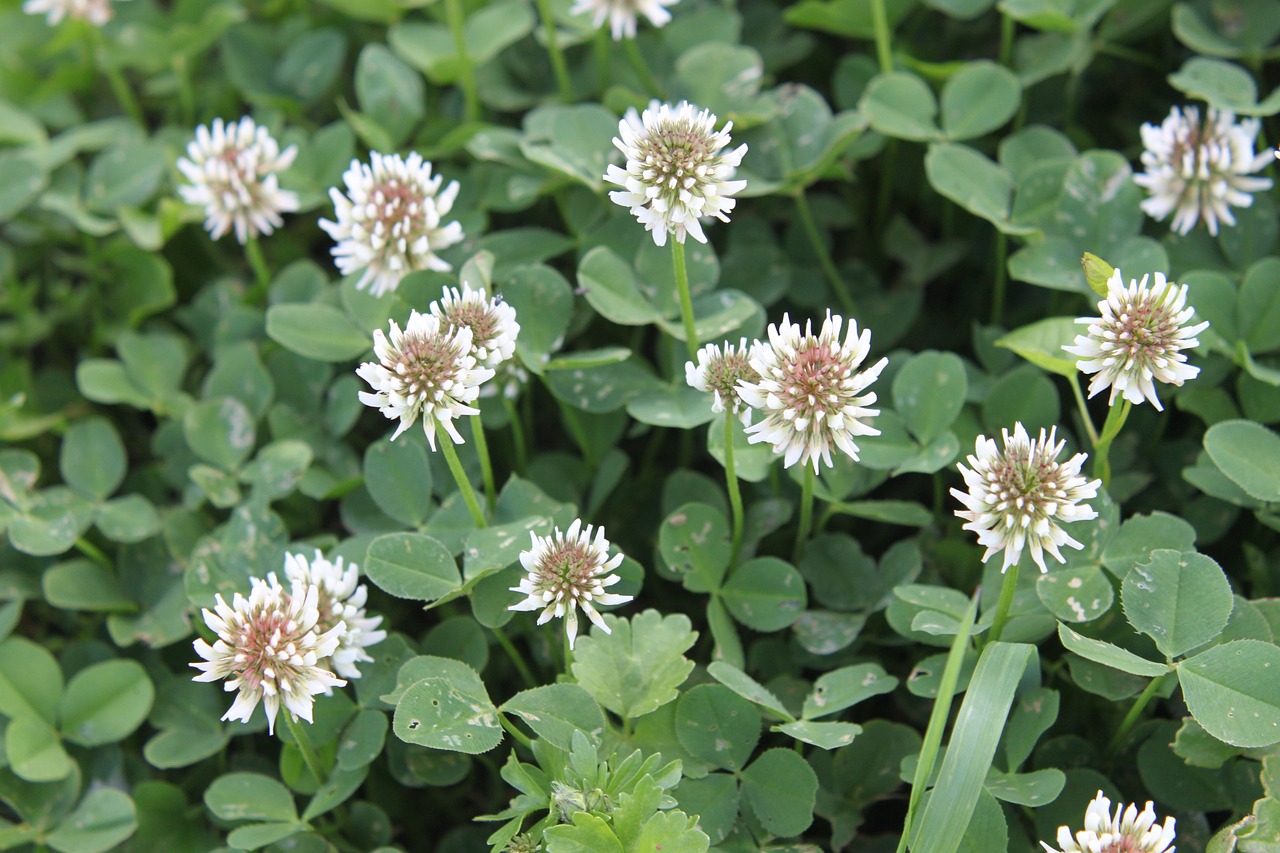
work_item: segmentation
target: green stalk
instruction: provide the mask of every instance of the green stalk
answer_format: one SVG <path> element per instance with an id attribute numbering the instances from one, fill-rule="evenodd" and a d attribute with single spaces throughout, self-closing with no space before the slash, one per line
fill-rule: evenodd
<path id="1" fill-rule="evenodd" d="M 473 488 L 466 476 L 450 437 L 442 428 L 433 416 L 432 419 L 439 445 L 444 453 L 451 472 L 475 523 L 477 528 L 485 528 L 487 523 Z"/>
<path id="2" fill-rule="evenodd" d="M 598 88 L 601 93 L 605 92 L 612 84 L 612 52 L 609 32 L 606 28 L 602 27 L 597 30 L 594 39 L 594 49 L 596 61 L 598 81 Z"/>
<path id="3" fill-rule="evenodd" d="M 1011 66 L 1015 32 L 1015 20 L 1007 14 L 1002 14 L 1001 21 L 1001 39 L 999 55 L 999 63 L 1007 67 Z"/>
<path id="4" fill-rule="evenodd" d="M 800 514 L 793 551 L 793 562 L 798 563 L 803 554 L 805 544 L 811 528 L 816 474 L 811 466 L 806 463 L 802 491 Z"/>
<path id="5" fill-rule="evenodd" d="M 1152 679 L 1135 701 L 1108 744 L 1107 753 L 1114 754 L 1125 737 L 1140 718 L 1146 707 L 1169 676 L 1166 674 Z"/>
<path id="6" fill-rule="evenodd" d="M 465 37 L 465 16 L 461 0 L 446 0 L 446 15 L 459 61 L 459 83 L 463 91 L 465 108 L 465 119 L 469 122 L 478 122 L 481 118 L 481 107 L 479 99 L 475 70 L 468 52 Z"/>
<path id="7" fill-rule="evenodd" d="M 663 99 L 664 92 L 650 71 L 646 62 L 634 38 L 623 38 L 624 51 L 633 69 L 640 78 L 642 84 L 652 98 Z"/>
<path id="8" fill-rule="evenodd" d="M 1108 488 L 1111 478 L 1111 467 L 1109 459 L 1109 451 L 1114 439 L 1118 436 L 1126 421 L 1132 406 L 1126 398 L 1119 407 L 1111 406 L 1100 436 L 1094 446 L 1094 472 L 1102 481 L 1103 489 Z"/>
<path id="9" fill-rule="evenodd" d="M 143 128 L 147 127 L 145 116 L 131 88 L 118 67 L 108 55 L 105 38 L 101 30 L 95 26 L 87 26 L 93 55 L 97 66 L 106 76 L 113 94 L 121 107 L 131 120 Z"/>
<path id="10" fill-rule="evenodd" d="M 843 279 L 831 255 L 821 237 L 805 192 L 801 189 L 793 195 L 801 222 L 826 278 L 831 285 L 846 313 L 853 314 L 855 310 L 851 293 L 847 284 Z"/>
<path id="11" fill-rule="evenodd" d="M 991 317 L 991 324 L 999 326 L 1002 321 L 1006 289 L 1007 274 L 1006 263 L 1008 244 L 1008 237 L 1004 231 L 997 229 L 996 236 L 996 263 L 994 284 L 992 294 Z"/>
<path id="12" fill-rule="evenodd" d="M 509 722 L 506 717 L 500 710 L 498 716 L 501 726 L 518 742 L 528 749 L 532 749 L 532 741 L 522 732 L 510 722 Z"/>
<path id="13" fill-rule="evenodd" d="M 527 462 L 527 451 L 525 434 L 522 420 L 514 401 L 504 395 L 502 399 L 508 416 L 508 420 L 512 433 L 512 438 L 515 451 L 516 463 L 515 467 L 517 472 L 522 473 Z"/>
<path id="14" fill-rule="evenodd" d="M 891 45 L 891 35 L 884 0 L 871 0 L 871 7 L 875 37 L 876 51 L 881 73 L 890 73 L 893 69 Z"/>
<path id="15" fill-rule="evenodd" d="M 558 33 L 549 0 L 536 0 L 538 11 L 546 32 L 548 53 L 557 82 L 561 100 L 567 103 L 573 102 L 573 91 L 568 69 L 563 53 L 558 42 Z"/>
<path id="16" fill-rule="evenodd" d="M 470 415 L 471 429 L 481 467 L 487 507 L 490 513 L 494 511 L 496 504 L 496 485 L 484 430 L 480 415 Z"/>
<path id="17" fill-rule="evenodd" d="M 259 242 L 256 235 L 251 235 L 245 245 L 246 258 L 255 276 L 255 286 L 251 294 L 249 301 L 255 304 L 266 304 L 271 275 Z"/>
<path id="18" fill-rule="evenodd" d="M 686 266 L 684 245 L 682 241 L 675 239 L 675 235 L 671 235 L 673 263 L 689 360 L 696 362 L 697 358 L 698 338 L 695 327 L 693 310 Z"/>
<path id="19" fill-rule="evenodd" d="M 113 567 L 111 561 L 104 552 L 91 542 L 82 537 L 76 540 L 74 547 L 82 553 L 104 568 L 111 570 Z"/>
<path id="20" fill-rule="evenodd" d="M 526 662 L 518 650 L 500 627 L 493 627 L 492 630 L 499 644 L 512 662 L 528 688 L 535 688 L 538 684 Z"/>
<path id="21" fill-rule="evenodd" d="M 1000 595 L 992 625 L 984 644 L 991 643 L 998 641 L 1008 620 L 1009 614 L 1017 587 L 1019 571 L 1019 564 L 1015 563 L 1005 573 Z"/>
<path id="22" fill-rule="evenodd" d="M 566 677 L 572 677 L 571 668 L 574 659 L 572 649 L 567 632 L 563 636 L 564 668 L 564 673 Z"/>
<path id="23" fill-rule="evenodd" d="M 1073 374 L 1070 379 L 1073 395 L 1091 446 L 1096 446 L 1099 440 L 1098 434 L 1088 410 L 1087 405 L 1078 381 L 1078 374 Z"/>
<path id="24" fill-rule="evenodd" d="M 732 518 L 732 544 L 729 568 L 730 574 L 736 567 L 741 549 L 744 525 L 744 513 L 740 487 L 736 473 L 734 450 L 734 433 L 733 424 L 735 416 L 731 410 L 726 408 L 724 422 L 724 465 Z"/>
<path id="25" fill-rule="evenodd" d="M 326 777 L 322 772 L 320 760 L 311 743 L 308 735 L 301 725 L 287 709 L 282 709 L 286 724 L 302 756 L 304 762 L 316 781 L 317 785 L 323 784 Z"/>

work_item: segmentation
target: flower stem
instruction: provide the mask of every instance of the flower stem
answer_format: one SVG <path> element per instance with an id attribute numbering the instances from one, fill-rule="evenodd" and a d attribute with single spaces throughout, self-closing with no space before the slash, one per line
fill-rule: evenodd
<path id="1" fill-rule="evenodd" d="M 734 452 L 734 413 L 727 409 L 724 414 L 724 465 L 732 518 L 732 546 L 728 572 L 732 573 L 737 564 L 740 554 L 743 536 L 744 516 L 742 497 L 736 471 Z"/>
<path id="2" fill-rule="evenodd" d="M 466 476 L 451 439 L 440 426 L 439 421 L 433 418 L 433 423 L 438 441 L 445 456 L 450 469 L 477 528 L 484 528 L 488 525 L 473 488 Z"/>
<path id="3" fill-rule="evenodd" d="M 523 656 L 500 627 L 493 627 L 492 630 L 499 644 L 510 659 L 528 688 L 533 688 L 539 685 L 534 677 Z"/>
<path id="4" fill-rule="evenodd" d="M 1132 404 L 1126 399 L 1119 407 L 1111 406 L 1100 435 L 1094 445 L 1094 472 L 1102 481 L 1103 489 L 1108 488 L 1111 478 L 1111 467 L 1109 459 L 1109 451 L 1114 439 L 1118 436 L 1128 417 Z"/>
<path id="5" fill-rule="evenodd" d="M 527 460 L 527 451 L 524 427 L 522 419 L 514 401 L 503 395 L 503 403 L 507 412 L 509 425 L 511 429 L 516 459 L 516 471 L 523 473 Z"/>
<path id="6" fill-rule="evenodd" d="M 468 53 L 465 36 L 465 16 L 461 0 L 446 0 L 446 15 L 458 57 L 459 66 L 458 73 L 459 83 L 463 91 L 465 110 L 464 116 L 467 122 L 478 122 L 482 117 L 474 66 Z"/>
<path id="7" fill-rule="evenodd" d="M 994 282 L 992 291 L 991 320 L 992 325 L 998 325 L 1002 323 L 1007 278 L 1006 261 L 1008 246 L 1008 235 L 1003 231 L 997 229 L 996 236 Z"/>
<path id="8" fill-rule="evenodd" d="M 890 73 L 893 69 L 891 46 L 891 35 L 884 0 L 871 0 L 871 7 L 875 37 L 876 51 L 881 73 Z"/>
<path id="9" fill-rule="evenodd" d="M 602 27 L 597 30 L 594 40 L 594 48 L 596 61 L 599 92 L 604 93 L 612 84 L 612 52 L 609 34 L 606 28 Z"/>
<path id="10" fill-rule="evenodd" d="M 1008 620 L 1011 607 L 1017 587 L 1019 571 L 1019 564 L 1015 563 L 1005 573 L 1000 595 L 992 625 L 987 637 L 986 644 L 998 641 Z"/>
<path id="11" fill-rule="evenodd" d="M 1114 754 L 1123 740 L 1141 716 L 1144 710 L 1169 675 L 1168 674 L 1152 678 L 1135 701 L 1108 744 L 1107 750 L 1108 754 Z"/>
<path id="12" fill-rule="evenodd" d="M 673 237 L 671 245 L 674 269 L 687 348 L 689 359 L 696 362 L 697 358 L 698 339 L 695 326 L 685 258 L 685 251 L 683 242 Z"/>
<path id="13" fill-rule="evenodd" d="M 259 242 L 257 236 L 250 236 L 245 245 L 246 258 L 255 276 L 255 287 L 250 293 L 250 302 L 254 304 L 265 304 L 267 300 L 268 290 L 271 279 L 271 275 Z"/>
<path id="14" fill-rule="evenodd" d="M 74 544 L 75 548 L 101 566 L 109 570 L 112 569 L 112 562 L 104 552 L 91 542 L 82 537 L 76 540 Z"/>
<path id="15" fill-rule="evenodd" d="M 472 415 L 470 418 L 472 433 L 480 463 L 486 498 L 486 506 L 489 512 L 493 512 L 496 505 L 496 486 L 489 452 L 480 415 Z"/>
<path id="16" fill-rule="evenodd" d="M 90 36 L 93 56 L 99 69 L 105 74 L 113 94 L 123 110 L 137 125 L 146 128 L 145 116 L 131 88 L 118 67 L 108 54 L 105 37 L 97 26 L 88 26 Z"/>
<path id="17" fill-rule="evenodd" d="M 814 498 L 814 490 L 816 475 L 812 467 L 806 464 L 802 490 L 799 520 L 793 552 L 793 562 L 798 563 L 803 554 L 805 544 L 811 527 Z"/>
<path id="18" fill-rule="evenodd" d="M 1073 395 L 1091 446 L 1097 446 L 1099 437 L 1088 410 L 1085 398 L 1079 385 L 1078 376 L 1073 374 L 1070 379 Z"/>
<path id="19" fill-rule="evenodd" d="M 567 631 L 563 637 L 564 667 L 563 673 L 567 676 L 572 677 L 571 669 L 573 661 L 573 651 Z"/>
<path id="20" fill-rule="evenodd" d="M 1006 14 L 1002 14 L 1001 23 L 1001 38 L 999 56 L 999 63 L 1007 67 L 1011 65 L 1016 23 L 1013 18 Z"/>
<path id="21" fill-rule="evenodd" d="M 820 234 L 805 192 L 802 188 L 794 194 L 795 204 L 803 227 L 825 275 L 845 311 L 850 314 L 855 312 L 854 304 L 850 290 L 840 273 Z"/>
<path id="22" fill-rule="evenodd" d="M 623 38 L 624 51 L 633 69 L 640 78 L 642 84 L 651 97 L 661 99 L 664 93 L 661 87 L 653 76 L 634 38 Z"/>
<path id="23" fill-rule="evenodd" d="M 561 100 L 567 103 L 573 102 L 573 89 L 566 62 L 558 41 L 558 33 L 549 0 L 536 0 L 538 11 L 546 32 L 547 46 L 548 52 L 559 91 Z"/>
<path id="24" fill-rule="evenodd" d="M 525 747 L 531 749 L 532 747 L 532 741 L 522 732 L 510 722 L 506 718 L 505 714 L 499 711 L 498 716 L 501 725 L 514 739 Z"/>
<path id="25" fill-rule="evenodd" d="M 301 754 L 305 764 L 319 785 L 324 783 L 326 776 L 322 773 L 320 760 L 311 743 L 308 735 L 305 730 L 287 709 L 283 709 L 283 715 L 287 726 Z"/>

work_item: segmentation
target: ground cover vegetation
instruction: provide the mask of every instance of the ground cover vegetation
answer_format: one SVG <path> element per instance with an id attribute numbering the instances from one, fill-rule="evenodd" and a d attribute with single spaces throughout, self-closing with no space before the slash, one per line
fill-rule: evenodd
<path id="1" fill-rule="evenodd" d="M 1280 844 L 1280 235 L 1274 192 L 1280 5 L 1276 0 L 184 0 L 2 0 L 0 31 L 0 848 L 65 853 L 208 850 L 667 853 L 993 853 L 1268 853 Z"/>

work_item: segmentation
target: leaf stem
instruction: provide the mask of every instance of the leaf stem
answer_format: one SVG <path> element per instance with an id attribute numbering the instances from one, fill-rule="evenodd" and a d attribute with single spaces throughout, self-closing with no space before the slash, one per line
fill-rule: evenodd
<path id="1" fill-rule="evenodd" d="M 512 432 L 512 439 L 515 451 L 516 462 L 515 467 L 516 471 L 522 473 L 527 462 L 527 453 L 526 440 L 523 422 L 520 413 L 513 400 L 503 394 L 502 397 L 504 406 L 507 412 L 509 425 Z"/>
<path id="2" fill-rule="evenodd" d="M 609 33 L 606 28 L 602 27 L 597 30 L 594 39 L 594 49 L 597 69 L 598 85 L 600 93 L 604 93 L 612 84 L 612 51 Z"/>
<path id="3" fill-rule="evenodd" d="M 999 63 L 1004 66 L 1011 66 L 1015 32 L 1015 21 L 1011 16 L 1002 13 L 1001 20 L 1001 38 L 999 54 Z"/>
<path id="4" fill-rule="evenodd" d="M 256 235 L 250 236 L 245 245 L 246 258 L 254 274 L 255 280 L 255 287 L 250 292 L 248 300 L 251 304 L 266 305 L 271 276 L 260 243 Z"/>
<path id="5" fill-rule="evenodd" d="M 1111 478 L 1111 467 L 1109 459 L 1109 450 L 1114 440 L 1120 433 L 1127 419 L 1132 406 L 1129 400 L 1125 399 L 1119 407 L 1111 406 L 1100 435 L 1094 445 L 1094 473 L 1101 479 L 1104 490 L 1109 486 Z"/>
<path id="6" fill-rule="evenodd" d="M 734 450 L 734 430 L 733 426 L 735 415 L 731 410 L 726 409 L 724 416 L 724 465 L 732 519 L 732 540 L 731 554 L 728 572 L 732 573 L 736 567 L 741 551 L 744 523 L 744 513 L 740 487 L 736 473 Z"/>
<path id="7" fill-rule="evenodd" d="M 1008 236 L 1003 230 L 997 229 L 996 234 L 994 282 L 992 291 L 991 324 L 999 326 L 1002 322 L 1007 280 L 1007 266 Z"/>
<path id="8" fill-rule="evenodd" d="M 649 95 L 654 98 L 663 99 L 664 93 L 661 87 L 653 76 L 634 38 L 623 38 L 623 46 L 629 62 Z"/>
<path id="9" fill-rule="evenodd" d="M 1151 679 L 1129 710 L 1111 739 L 1107 747 L 1107 754 L 1114 754 L 1125 737 L 1140 718 L 1146 707 L 1169 676 L 1165 674 Z"/>
<path id="10" fill-rule="evenodd" d="M 1074 398 L 1091 446 L 1096 447 L 1099 437 L 1087 407 L 1087 404 L 1079 384 L 1078 374 L 1074 374 L 1069 378 Z"/>
<path id="11" fill-rule="evenodd" d="M 437 438 L 452 474 L 477 528 L 481 529 L 487 526 L 484 514 L 481 508 L 472 485 L 467 478 L 450 437 L 441 427 L 438 420 L 433 417 L 432 419 Z"/>
<path id="12" fill-rule="evenodd" d="M 316 781 L 317 785 L 322 785 L 327 777 L 321 771 L 321 765 L 320 760 L 311 743 L 307 733 L 287 708 L 282 710 L 285 722 L 302 756 L 304 762 Z"/>
<path id="13" fill-rule="evenodd" d="M 458 76 L 464 99 L 465 119 L 469 122 L 478 122 L 481 118 L 481 109 L 474 67 L 467 49 L 465 34 L 465 16 L 461 0 L 446 0 L 446 15 L 458 57 L 459 65 Z"/>
<path id="14" fill-rule="evenodd" d="M 145 116 L 131 88 L 118 67 L 108 54 L 106 41 L 101 29 L 95 26 L 87 26 L 93 54 L 97 66 L 106 76 L 113 94 L 123 110 L 136 124 L 143 128 L 147 126 Z"/>
<path id="15" fill-rule="evenodd" d="M 885 0 L 871 0 L 871 5 L 877 57 L 881 73 L 890 73 L 893 69 L 893 64 L 891 46 L 891 35 L 885 5 Z"/>
<path id="16" fill-rule="evenodd" d="M 1015 563 L 1005 572 L 1000 595 L 998 600 L 992 625 L 984 645 L 998 641 L 1008 621 L 1010 609 L 1015 595 L 1018 582 L 1019 570 L 1019 563 Z"/>
<path id="17" fill-rule="evenodd" d="M 491 629 L 498 642 L 514 665 L 527 687 L 533 688 L 539 685 L 523 656 L 499 626 Z"/>
<path id="18" fill-rule="evenodd" d="M 673 263 L 687 350 L 689 359 L 696 362 L 697 358 L 698 338 L 696 331 L 685 257 L 684 242 L 672 236 L 672 251 Z"/>
<path id="19" fill-rule="evenodd" d="M 803 554 L 805 544 L 811 528 L 814 498 L 814 488 L 816 476 L 813 468 L 806 463 L 802 489 L 802 493 L 799 519 L 793 551 L 793 562 L 798 563 Z"/>
<path id="20" fill-rule="evenodd" d="M 471 415 L 470 420 L 472 433 L 480 463 L 486 499 L 486 507 L 491 514 L 494 510 L 496 505 L 496 488 L 494 475 L 489 452 L 482 422 L 480 415 Z"/>
<path id="21" fill-rule="evenodd" d="M 568 104 L 573 101 L 573 88 L 567 65 L 558 40 L 558 32 L 550 4 L 550 0 L 536 0 L 538 11 L 546 32 L 547 49 L 557 83 L 561 100 Z"/>
<path id="22" fill-rule="evenodd" d="M 854 313 L 855 309 L 850 289 L 842 277 L 826 245 L 822 239 L 804 190 L 800 189 L 793 196 L 801 223 L 808 237 L 810 244 L 818 258 L 820 266 L 845 311 L 850 314 Z"/>
<path id="23" fill-rule="evenodd" d="M 532 749 L 532 741 L 512 723 L 508 721 L 505 714 L 500 711 L 498 713 L 499 721 L 503 729 L 507 731 L 515 740 L 528 749 Z"/>
<path id="24" fill-rule="evenodd" d="M 104 552 L 91 542 L 82 537 L 77 539 L 74 545 L 75 548 L 101 566 L 109 570 L 113 567 L 110 559 Z"/>

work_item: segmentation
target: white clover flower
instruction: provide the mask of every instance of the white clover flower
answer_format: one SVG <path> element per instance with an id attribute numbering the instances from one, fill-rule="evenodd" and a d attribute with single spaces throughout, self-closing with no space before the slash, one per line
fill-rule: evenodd
<path id="1" fill-rule="evenodd" d="M 1110 812 L 1110 800 L 1099 790 L 1095 799 L 1089 803 L 1085 818 L 1085 829 L 1072 836 L 1069 826 L 1060 826 L 1057 838 L 1058 850 L 1041 841 L 1042 848 L 1049 853 L 1175 853 L 1176 848 L 1171 846 L 1175 836 L 1175 818 L 1166 816 L 1163 826 L 1157 824 L 1152 802 L 1148 801 L 1140 813 L 1133 803 L 1126 808 L 1118 803 L 1113 816 Z"/>
<path id="2" fill-rule="evenodd" d="M 781 326 L 768 326 L 769 343 L 754 342 L 750 354 L 750 365 L 758 376 L 758 382 L 740 381 L 736 387 L 742 400 L 765 415 L 764 419 L 746 428 L 750 443 L 769 442 L 776 453 L 784 455 L 784 467 L 811 462 L 816 474 L 820 469 L 820 460 L 833 467 L 830 452 L 833 444 L 855 461 L 859 458 L 854 437 L 880 434 L 864 420 L 879 414 L 879 409 L 866 408 L 878 399 L 874 392 L 862 394 L 888 363 L 885 357 L 863 372 L 855 372 L 869 353 L 870 329 L 859 334 L 856 321 L 850 321 L 846 335 L 841 341 L 842 318 L 828 311 L 820 334 L 814 337 L 809 320 L 803 330 L 785 314 Z"/>
<path id="3" fill-rule="evenodd" d="M 413 152 L 404 160 L 398 154 L 386 155 L 374 152 L 369 166 L 354 159 L 343 177 L 348 195 L 333 187 L 330 191 L 337 221 L 321 220 L 318 224 L 338 243 L 331 252 L 340 271 L 345 275 L 364 269 L 356 288 L 370 288 L 375 297 L 395 290 L 402 278 L 410 272 L 426 269 L 448 271 L 451 266 L 436 255 L 439 251 L 459 242 L 465 237 L 458 221 L 441 224 L 452 207 L 460 187 L 454 180 L 441 190 L 442 176 L 432 176 L 432 164 Z"/>
<path id="4" fill-rule="evenodd" d="M 1148 289 L 1146 274 L 1140 281 L 1132 280 L 1126 289 L 1120 269 L 1116 269 L 1108 281 L 1108 297 L 1098 303 L 1099 318 L 1078 318 L 1075 322 L 1088 325 L 1088 335 L 1077 335 L 1073 346 L 1064 346 L 1063 350 L 1080 358 L 1076 365 L 1082 372 L 1093 375 L 1089 389 L 1090 398 L 1110 386 L 1109 406 L 1113 404 L 1118 393 L 1135 405 L 1148 399 L 1157 410 L 1162 411 L 1153 380 L 1177 386 L 1198 375 L 1200 368 L 1186 364 L 1186 356 L 1181 350 L 1198 346 L 1197 335 L 1209 326 L 1208 322 L 1187 326 L 1195 311 L 1186 305 L 1187 284 L 1180 287 L 1167 282 L 1163 273 L 1154 273 L 1154 285 Z"/>
<path id="5" fill-rule="evenodd" d="M 686 384 L 700 391 L 713 394 L 712 412 L 719 413 L 725 412 L 727 400 L 729 410 L 740 419 L 744 427 L 749 426 L 751 419 L 751 409 L 738 394 L 738 382 L 759 378 L 750 364 L 747 341 L 744 336 L 736 347 L 726 341 L 722 353 L 719 345 L 709 344 L 697 351 L 697 362 L 685 362 Z"/>
<path id="6" fill-rule="evenodd" d="M 613 202 L 626 207 L 651 232 L 657 245 L 664 246 L 669 233 L 683 244 L 687 233 L 701 243 L 707 242 L 698 218 L 711 215 L 724 222 L 737 202 L 732 195 L 746 187 L 746 180 L 730 180 L 748 147 L 744 144 L 726 153 L 722 151 L 730 142 L 731 121 L 720 131 L 713 131 L 717 117 L 684 101 L 674 108 L 654 100 L 640 117 L 630 108 L 619 125 L 619 135 L 612 142 L 627 158 L 625 170 L 610 164 L 603 180 L 625 188 L 609 193 Z"/>
<path id="7" fill-rule="evenodd" d="M 272 734 L 281 702 L 294 719 L 312 720 L 313 696 L 347 683 L 322 667 L 320 662 L 334 655 L 346 626 L 340 622 L 323 632 L 317 631 L 319 588 L 295 583 L 287 593 L 272 574 L 266 581 L 254 578 L 248 599 L 236 592 L 230 606 L 217 594 L 214 611 L 202 610 L 205 623 L 219 637 L 211 647 L 203 638 L 194 641 L 194 650 L 203 660 L 190 665 L 202 672 L 192 680 L 207 682 L 228 678 L 224 688 L 227 692 L 238 691 L 236 698 L 222 719 L 247 722 L 261 699 Z"/>
<path id="8" fill-rule="evenodd" d="M 494 370 L 479 366 L 472 352 L 471 332 L 469 327 L 445 327 L 437 315 L 412 312 L 403 332 L 394 321 L 390 321 L 390 341 L 380 329 L 374 331 L 374 349 L 380 363 L 364 362 L 355 372 L 375 390 L 358 393 L 361 403 L 381 410 L 388 419 L 399 418 L 400 423 L 391 440 L 395 440 L 422 415 L 426 438 L 435 451 L 435 423 L 439 423 L 456 445 L 464 442 L 453 424 L 454 419 L 462 416 L 479 414 L 479 410 L 469 405 L 478 398 L 480 385 L 494 376 Z"/>
<path id="9" fill-rule="evenodd" d="M 1212 235 L 1217 235 L 1220 221 L 1230 225 L 1236 224 L 1230 207 L 1249 207 L 1252 203 L 1252 193 L 1268 189 L 1272 184 L 1271 179 L 1249 176 L 1272 162 L 1271 151 L 1255 152 L 1255 141 L 1261 126 L 1258 119 L 1245 119 L 1236 125 L 1234 113 L 1208 107 L 1203 125 L 1198 108 L 1174 108 L 1159 127 L 1145 122 L 1140 130 L 1145 150 L 1140 158 L 1147 172 L 1134 175 L 1134 182 L 1148 190 L 1149 197 L 1141 203 L 1142 210 L 1161 222 L 1173 212 L 1172 230 L 1187 235 L 1201 217 Z"/>
<path id="10" fill-rule="evenodd" d="M 344 568 L 342 557 L 333 562 L 326 560 L 318 549 L 310 562 L 303 554 L 286 554 L 284 571 L 288 581 L 301 586 L 315 586 L 318 590 L 317 610 L 319 615 L 316 630 L 324 634 L 338 626 L 342 626 L 337 646 L 329 659 L 335 672 L 348 679 L 357 679 L 362 676 L 356 664 L 373 660 L 364 650 L 386 638 L 386 631 L 378 629 L 383 617 L 369 617 L 366 612 L 367 587 L 358 583 L 359 572 L 357 564 L 349 564 Z"/>
<path id="11" fill-rule="evenodd" d="M 281 213 L 297 211 L 299 204 L 297 194 L 279 188 L 278 173 L 288 168 L 298 152 L 295 145 L 280 152 L 278 144 L 265 127 L 258 126 L 251 117 L 245 116 L 237 122 L 226 124 L 219 118 L 212 121 L 212 129 L 202 125 L 197 128 L 195 138 L 187 147 L 187 158 L 178 158 L 176 165 L 190 183 L 177 187 L 181 197 L 189 204 L 203 206 L 206 214 L 205 227 L 216 241 L 234 228 L 237 240 L 243 245 L 251 238 L 270 234 L 283 223 Z"/>
<path id="12" fill-rule="evenodd" d="M 618 41 L 624 38 L 635 39 L 637 32 L 637 14 L 643 14 L 654 27 L 662 27 L 671 20 L 671 15 L 665 7 L 674 6 L 679 0 L 576 0 L 570 10 L 570 14 L 592 14 L 592 27 L 599 28 L 607 20 L 609 20 L 612 39 Z"/>
<path id="13" fill-rule="evenodd" d="M 440 301 L 430 303 L 429 311 L 441 319 L 446 326 L 470 328 L 472 339 L 472 352 L 482 366 L 494 368 L 512 357 L 520 328 L 515 310 L 498 295 L 490 298 L 484 288 L 474 289 L 464 280 L 461 288 L 446 288 Z"/>
<path id="14" fill-rule="evenodd" d="M 577 632 L 577 606 L 581 608 L 591 621 L 607 634 L 612 631 L 592 605 L 618 605 L 632 600 L 632 596 L 608 593 L 604 589 L 620 581 L 619 575 L 609 574 L 624 561 L 621 553 L 608 557 L 610 544 L 601 526 L 592 539 L 592 524 L 583 529 L 581 519 L 575 519 L 564 534 L 556 527 L 551 536 L 541 537 L 531 532 L 531 549 L 520 552 L 520 562 L 528 573 L 513 590 L 527 597 L 507 609 L 515 611 L 542 610 L 536 624 L 542 625 L 553 617 L 564 617 L 569 648 L 573 648 Z"/>
<path id="15" fill-rule="evenodd" d="M 970 468 L 956 464 L 968 487 L 967 493 L 954 488 L 949 490 L 967 509 L 954 511 L 956 516 L 969 521 L 962 528 L 977 532 L 979 544 L 985 546 L 984 563 L 996 552 L 1005 551 L 1002 572 L 1017 564 L 1025 545 L 1042 572 L 1048 572 L 1043 555 L 1046 550 L 1061 563 L 1066 561 L 1059 549 L 1063 544 L 1079 550 L 1084 546 L 1068 535 L 1059 524 L 1094 519 L 1098 513 L 1079 501 L 1096 497 L 1101 480 L 1088 481 L 1079 473 L 1087 455 L 1079 452 L 1063 464 L 1057 460 L 1066 442 L 1056 441 L 1056 426 L 1047 436 L 1042 428 L 1037 442 L 1031 442 L 1023 425 L 1018 422 L 1012 436 L 1003 429 L 1003 452 L 997 449 L 996 442 L 981 435 L 976 440 L 976 454 L 967 457 Z"/>
<path id="16" fill-rule="evenodd" d="M 110 0 L 24 0 L 23 11 L 29 14 L 45 14 L 48 26 L 57 26 L 63 19 L 84 20 L 95 26 L 101 27 L 111 20 L 113 11 Z"/>

